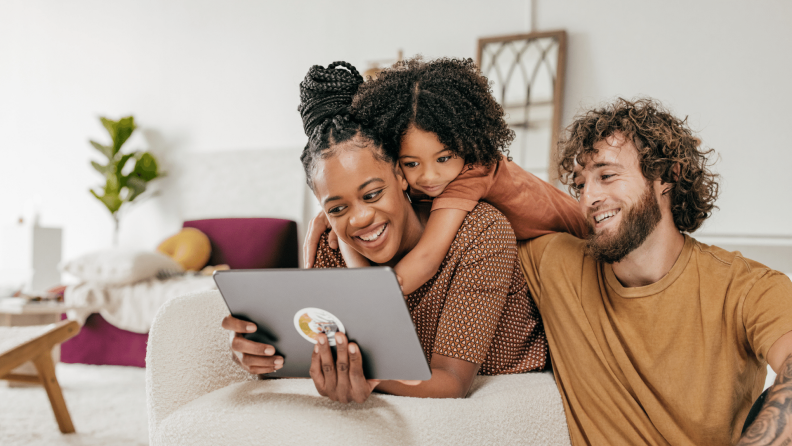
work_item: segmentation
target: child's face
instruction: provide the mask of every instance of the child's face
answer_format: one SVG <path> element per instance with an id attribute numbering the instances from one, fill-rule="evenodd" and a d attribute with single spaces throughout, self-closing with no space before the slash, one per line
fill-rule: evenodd
<path id="1" fill-rule="evenodd" d="M 459 175 L 465 164 L 463 159 L 455 155 L 442 144 L 435 133 L 423 131 L 411 125 L 402 139 L 400 149 L 399 164 L 410 187 L 431 197 L 436 197 L 441 194 L 448 184 Z"/>

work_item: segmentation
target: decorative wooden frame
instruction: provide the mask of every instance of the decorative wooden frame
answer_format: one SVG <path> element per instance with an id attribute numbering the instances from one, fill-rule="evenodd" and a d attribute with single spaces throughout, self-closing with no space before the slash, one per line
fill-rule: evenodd
<path id="1" fill-rule="evenodd" d="M 531 89 L 540 69 L 548 70 L 552 79 L 553 87 L 552 101 L 553 108 L 550 132 L 549 162 L 547 167 L 549 180 L 554 183 L 557 179 L 557 170 L 554 165 L 553 154 L 558 140 L 561 124 L 565 75 L 567 34 L 564 30 L 481 38 L 478 42 L 476 62 L 483 74 L 496 84 L 502 87 L 502 91 L 495 91 L 496 100 L 503 106 L 506 112 L 522 108 L 523 118 L 521 122 L 511 122 L 510 126 L 518 128 L 530 128 L 530 108 L 540 102 L 532 102 Z M 507 89 L 511 85 L 511 79 L 515 74 L 522 75 L 525 97 L 522 103 L 506 103 Z M 524 54 L 531 48 L 539 50 L 540 57 L 530 68 L 525 66 Z M 511 56 L 508 72 L 503 73 L 499 70 L 497 58 Z M 555 67 L 548 59 L 548 53 L 557 52 Z M 547 100 L 541 104 L 548 105 Z"/>

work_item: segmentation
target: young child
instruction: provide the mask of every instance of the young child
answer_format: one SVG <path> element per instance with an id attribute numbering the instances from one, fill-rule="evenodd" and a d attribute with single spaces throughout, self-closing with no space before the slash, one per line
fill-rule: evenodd
<path id="1" fill-rule="evenodd" d="M 382 136 L 384 149 L 396 157 L 415 199 L 423 195 L 433 198 L 431 213 L 420 241 L 394 268 L 400 280 L 405 295 L 413 292 L 434 276 L 450 247 L 467 214 L 482 200 L 489 202 L 504 214 L 510 222 L 519 241 L 554 232 L 568 232 L 582 237 L 586 231 L 585 222 L 574 199 L 567 194 L 522 169 L 503 155 L 514 136 L 503 118 L 503 110 L 492 96 L 488 82 L 471 60 L 443 59 L 425 62 L 418 58 L 405 61 L 381 72 L 376 80 L 370 80 L 359 87 L 352 110 L 356 118 L 368 125 Z M 341 243 L 342 253 L 348 266 L 369 266 L 368 261 Z"/>

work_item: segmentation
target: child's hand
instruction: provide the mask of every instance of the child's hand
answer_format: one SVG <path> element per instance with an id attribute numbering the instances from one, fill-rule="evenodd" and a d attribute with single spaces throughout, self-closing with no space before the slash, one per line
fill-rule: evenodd
<path id="1" fill-rule="evenodd" d="M 343 241 L 344 240 L 337 239 L 337 243 L 345 262 L 345 263 L 348 268 L 352 268 L 367 267 L 371 265 L 368 259 L 352 248 Z"/>
<path id="2" fill-rule="evenodd" d="M 396 277 L 400 287 L 403 293 L 403 279 L 397 274 L 396 273 Z"/>
<path id="3" fill-rule="evenodd" d="M 324 212 L 320 211 L 315 218 L 311 221 L 307 230 L 303 247 L 304 253 L 304 266 L 306 269 L 314 267 L 316 253 L 321 236 L 327 229 L 331 227 Z M 332 229 L 328 235 L 328 244 L 333 249 L 338 249 L 338 238 Z"/>

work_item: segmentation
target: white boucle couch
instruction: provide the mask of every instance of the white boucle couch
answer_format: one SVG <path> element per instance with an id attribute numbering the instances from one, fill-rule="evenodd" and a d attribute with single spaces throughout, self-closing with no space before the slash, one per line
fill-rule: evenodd
<path id="1" fill-rule="evenodd" d="M 173 299 L 160 308 L 151 328 L 146 360 L 147 398 L 151 445 L 228 445 L 233 444 L 294 445 L 320 444 L 371 445 L 476 445 L 481 444 L 570 445 L 562 403 L 552 374 L 548 372 L 491 377 L 477 376 L 467 399 L 423 399 L 374 394 L 363 404 L 340 404 L 319 396 L 309 379 L 257 380 L 239 368 L 231 358 L 228 333 L 221 328 L 221 320 L 228 312 L 218 291 L 204 291 Z"/>

